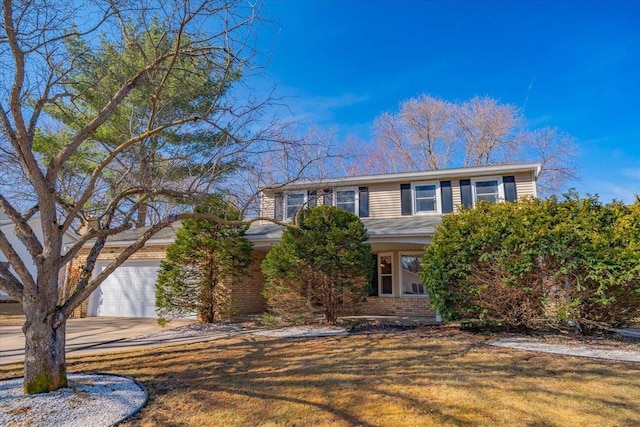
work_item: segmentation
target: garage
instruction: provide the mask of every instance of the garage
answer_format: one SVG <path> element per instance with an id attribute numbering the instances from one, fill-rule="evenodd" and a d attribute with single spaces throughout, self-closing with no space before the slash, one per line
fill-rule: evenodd
<path id="1" fill-rule="evenodd" d="M 97 290 L 93 292 L 89 300 L 88 316 L 134 317 L 157 318 L 155 310 L 155 284 L 161 260 L 145 260 L 143 261 L 128 261 L 116 269 L 100 286 Z M 106 267 L 108 263 L 99 263 L 95 271 L 101 272 Z"/>

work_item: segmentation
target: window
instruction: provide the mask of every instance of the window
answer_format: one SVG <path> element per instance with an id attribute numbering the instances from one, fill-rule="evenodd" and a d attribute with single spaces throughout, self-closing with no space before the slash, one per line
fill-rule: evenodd
<path id="1" fill-rule="evenodd" d="M 437 190 L 437 184 L 416 184 L 414 187 L 414 213 L 432 213 L 438 211 Z"/>
<path id="2" fill-rule="evenodd" d="M 418 255 L 406 255 L 402 254 L 400 257 L 401 261 L 401 288 L 402 296 L 426 297 L 427 295 L 425 286 L 421 281 L 419 274 L 422 257 Z"/>
<path id="3" fill-rule="evenodd" d="M 293 218 L 300 209 L 304 206 L 306 199 L 306 192 L 301 192 L 299 193 L 288 193 L 286 196 L 286 205 L 285 209 L 286 215 L 285 219 L 287 220 Z"/>
<path id="4" fill-rule="evenodd" d="M 325 195 L 324 204 L 327 204 L 327 195 L 333 194 L 333 197 L 331 201 L 331 205 L 335 206 L 350 212 L 356 215 L 360 214 L 358 213 L 358 204 L 359 200 L 357 188 L 340 188 L 331 192 L 331 190 L 325 190 Z"/>
<path id="5" fill-rule="evenodd" d="M 475 180 L 473 181 L 474 203 L 480 201 L 485 200 L 491 203 L 495 203 L 504 199 L 502 184 L 502 180 L 499 178 L 490 178 L 492 179 Z"/>
<path id="6" fill-rule="evenodd" d="M 356 189 L 351 189 L 347 190 L 335 190 L 335 206 L 345 210 L 353 213 L 357 215 L 356 205 L 357 193 Z"/>
<path id="7" fill-rule="evenodd" d="M 401 193 L 402 215 L 441 213 L 440 186 L 436 181 L 431 183 L 417 183 L 401 185 Z"/>
<path id="8" fill-rule="evenodd" d="M 379 289 L 379 295 L 393 295 L 393 269 L 392 254 L 379 254 L 378 259 L 378 267 Z"/>

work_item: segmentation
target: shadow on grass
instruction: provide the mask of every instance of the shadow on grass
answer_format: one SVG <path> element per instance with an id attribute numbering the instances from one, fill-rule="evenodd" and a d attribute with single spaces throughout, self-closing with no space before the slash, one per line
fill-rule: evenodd
<path id="1" fill-rule="evenodd" d="M 597 424 L 602 425 L 640 425 L 640 379 L 638 365 L 522 352 L 485 346 L 481 341 L 434 338 L 417 334 L 389 333 L 379 334 L 297 339 L 242 336 L 189 345 L 146 349 L 127 353 L 71 358 L 68 371 L 97 370 L 130 375 L 144 383 L 150 394 L 149 405 L 132 421 L 136 425 L 257 425 L 266 423 L 289 425 L 469 425 L 486 424 L 555 425 Z M 0 375 L 6 375 L 10 370 L 0 370 Z"/>

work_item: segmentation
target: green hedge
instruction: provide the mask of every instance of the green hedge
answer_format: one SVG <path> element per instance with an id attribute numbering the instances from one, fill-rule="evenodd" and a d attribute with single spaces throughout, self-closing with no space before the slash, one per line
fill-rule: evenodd
<path id="1" fill-rule="evenodd" d="M 525 329 L 539 329 L 555 326 L 577 325 L 585 334 L 598 327 L 623 327 L 640 315 L 640 199 L 630 206 L 617 202 L 602 204 L 597 197 L 579 198 L 576 193 L 569 193 L 562 199 L 525 199 L 514 203 L 480 204 L 474 209 L 464 209 L 458 214 L 444 216 L 431 245 L 426 248 L 421 274 L 429 292 L 431 303 L 446 320 L 473 320 Z"/>

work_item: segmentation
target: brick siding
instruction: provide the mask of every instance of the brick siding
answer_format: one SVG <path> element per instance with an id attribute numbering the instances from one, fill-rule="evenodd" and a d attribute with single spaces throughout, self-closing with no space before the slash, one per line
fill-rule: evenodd
<path id="1" fill-rule="evenodd" d="M 436 311 L 428 307 L 428 299 L 424 298 L 409 298 L 387 297 L 368 297 L 366 301 L 362 306 L 360 312 L 365 315 L 378 315 L 401 316 L 430 317 L 436 318 Z"/>
<path id="2" fill-rule="evenodd" d="M 246 276 L 240 277 L 234 279 L 231 287 L 231 296 L 229 316 L 261 313 L 265 311 L 266 307 L 266 302 L 262 294 L 262 285 L 264 281 L 261 270 L 261 264 L 266 254 L 262 252 L 254 251 L 253 256 L 254 260 L 252 263 Z M 166 251 L 169 245 L 149 245 L 142 248 L 132 255 L 128 260 L 163 260 L 166 255 Z M 125 247 L 105 247 L 98 258 L 99 261 L 104 260 L 108 261 L 116 258 L 122 251 Z M 88 298 L 79 307 L 75 309 L 71 318 L 86 317 L 88 310 Z M 73 260 L 72 267 L 79 267 L 89 252 L 89 248 L 83 248 L 79 252 L 76 258 Z"/>
<path id="3" fill-rule="evenodd" d="M 239 314 L 257 314 L 266 311 L 266 301 L 262 294 L 264 279 L 261 269 L 261 265 L 267 253 L 257 251 L 253 251 L 253 261 L 246 276 L 234 279 L 232 290 L 232 312 Z"/>

